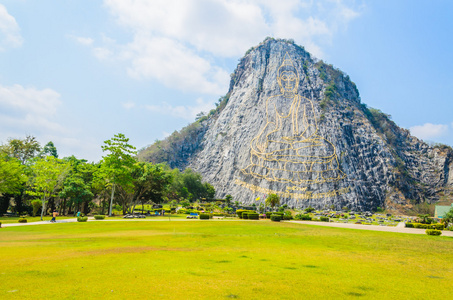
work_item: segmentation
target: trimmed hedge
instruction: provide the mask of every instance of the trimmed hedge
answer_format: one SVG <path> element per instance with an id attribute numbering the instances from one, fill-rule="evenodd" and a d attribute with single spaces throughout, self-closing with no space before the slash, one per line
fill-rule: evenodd
<path id="1" fill-rule="evenodd" d="M 97 220 L 101 220 L 105 219 L 105 215 L 94 215 L 94 218 Z"/>
<path id="2" fill-rule="evenodd" d="M 22 223 L 27 223 L 27 219 L 23 218 L 17 220 L 19 221 L 17 222 Z"/>
<path id="3" fill-rule="evenodd" d="M 238 209 L 240 210 L 236 210 L 236 213 L 240 219 L 247 219 L 247 215 L 244 216 L 244 213 L 255 213 L 255 211 L 250 210 L 246 210 Z"/>
<path id="4" fill-rule="evenodd" d="M 77 220 L 77 222 L 87 222 L 88 218 L 89 217 L 78 217 Z"/>
<path id="5" fill-rule="evenodd" d="M 271 214 L 270 217 L 271 221 L 280 222 L 282 220 L 282 216 L 279 214 Z"/>
<path id="6" fill-rule="evenodd" d="M 433 224 L 412 223 L 406 223 L 406 227 L 411 228 L 429 229 L 442 230 L 444 230 L 444 224 L 437 223 Z M 410 225 L 408 227 L 408 224 L 412 224 Z"/>
<path id="7" fill-rule="evenodd" d="M 439 236 L 443 233 L 442 232 L 441 230 L 431 229 L 427 229 L 426 232 L 427 235 Z"/>
<path id="8" fill-rule="evenodd" d="M 248 212 L 250 213 L 246 213 L 248 219 L 255 220 L 259 220 L 259 214 L 254 212 L 252 213 Z"/>
<path id="9" fill-rule="evenodd" d="M 320 221 L 325 222 L 329 222 L 329 217 L 321 216 L 320 219 Z"/>
<path id="10" fill-rule="evenodd" d="M 203 213 L 199 215 L 199 219 L 201 220 L 204 219 L 202 220 L 210 219 L 210 215 L 209 214 L 205 214 Z"/>

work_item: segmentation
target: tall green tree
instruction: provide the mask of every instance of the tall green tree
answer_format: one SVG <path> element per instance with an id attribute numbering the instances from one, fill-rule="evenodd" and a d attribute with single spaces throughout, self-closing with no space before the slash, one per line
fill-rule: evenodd
<path id="1" fill-rule="evenodd" d="M 26 182 L 27 178 L 24 173 L 24 168 L 18 159 L 9 157 L 3 154 L 2 156 L 0 153 L 0 194 L 4 194 L 6 193 L 11 194 L 15 194 L 19 193 L 24 183 Z"/>
<path id="2" fill-rule="evenodd" d="M 103 157 L 102 164 L 112 187 L 109 211 L 109 216 L 111 216 L 115 191 L 115 186 L 121 186 L 122 189 L 128 192 L 133 191 L 133 179 L 131 172 L 136 161 L 135 157 L 136 151 L 134 146 L 128 144 L 130 138 L 126 138 L 124 134 L 118 133 L 111 139 L 104 141 L 104 144 L 101 149 L 108 154 Z"/>
<path id="3" fill-rule="evenodd" d="M 50 155 L 56 157 L 54 158 L 58 158 L 57 148 L 55 146 L 52 141 L 49 141 L 43 148 L 41 152 L 41 155 L 44 156 L 48 156 Z"/>
<path id="4" fill-rule="evenodd" d="M 5 153 L 9 156 L 17 158 L 22 164 L 26 164 L 26 162 L 35 157 L 40 153 L 41 147 L 39 143 L 34 136 L 28 136 L 24 139 L 9 139 L 7 145 L 2 145 L 0 150 Z"/>
<path id="5" fill-rule="evenodd" d="M 58 190 L 62 184 L 70 168 L 69 164 L 63 161 L 52 156 L 48 156 L 41 159 L 36 160 L 32 166 L 31 164 L 31 169 L 33 173 L 33 178 L 31 184 L 33 189 L 27 192 L 32 195 L 41 197 L 42 202 L 41 221 L 43 218 L 43 216 L 46 210 L 46 204 L 48 200 L 52 197 L 57 195 Z"/>
<path id="6" fill-rule="evenodd" d="M 449 224 L 453 224 L 453 208 L 451 208 L 445 215 L 444 217 L 443 215 L 442 221 L 445 225 L 445 227 L 448 227 Z"/>
<path id="7" fill-rule="evenodd" d="M 94 196 L 92 190 L 93 171 L 93 166 L 85 160 L 78 159 L 73 156 L 64 159 L 70 166 L 69 172 L 65 179 L 63 186 L 59 194 L 60 198 L 64 199 L 62 210 L 63 208 L 63 214 L 66 208 L 66 199 L 70 199 L 70 206 L 73 205 L 75 210 L 80 210 L 81 205 L 88 203 L 92 200 Z M 85 204 L 85 208 L 89 207 Z M 88 213 L 85 210 L 84 213 Z"/>
<path id="8" fill-rule="evenodd" d="M 280 203 L 280 199 L 278 195 L 276 194 L 269 194 L 266 199 L 265 201 L 266 205 L 271 207 L 274 208 L 274 207 L 279 205 Z"/>

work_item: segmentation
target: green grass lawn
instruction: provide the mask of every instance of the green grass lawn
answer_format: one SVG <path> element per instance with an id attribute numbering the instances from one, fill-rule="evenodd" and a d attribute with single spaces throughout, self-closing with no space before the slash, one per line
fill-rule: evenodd
<path id="1" fill-rule="evenodd" d="M 173 299 L 269 299 L 341 299 L 348 298 L 381 299 L 448 299 L 452 296 L 453 270 L 453 238 L 354 230 L 265 221 L 219 221 L 163 222 L 90 222 L 4 228 L 0 229 L 0 299 L 91 299 L 95 298 L 132 299 L 166 298 Z"/>
<path id="2" fill-rule="evenodd" d="M 18 223 L 18 220 L 23 218 L 21 217 L 0 217 L 0 223 L 4 224 L 11 223 Z M 31 217 L 28 216 L 24 218 L 26 218 L 28 223 L 31 222 L 36 222 L 41 221 L 41 216 Z M 74 216 L 58 216 L 57 215 L 56 220 L 68 219 L 75 218 Z M 43 219 L 43 221 L 49 221 L 53 218 L 50 216 L 44 216 Z"/>

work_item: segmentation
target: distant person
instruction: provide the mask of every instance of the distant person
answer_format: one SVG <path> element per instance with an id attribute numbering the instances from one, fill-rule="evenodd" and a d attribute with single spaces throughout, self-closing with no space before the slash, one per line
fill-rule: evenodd
<path id="1" fill-rule="evenodd" d="M 80 217 L 81 213 L 79 210 L 77 213 L 77 217 Z"/>
<path id="2" fill-rule="evenodd" d="M 52 217 L 51 222 L 54 222 L 52 223 L 56 222 L 56 217 L 58 214 L 58 212 L 54 209 L 52 213 Z"/>

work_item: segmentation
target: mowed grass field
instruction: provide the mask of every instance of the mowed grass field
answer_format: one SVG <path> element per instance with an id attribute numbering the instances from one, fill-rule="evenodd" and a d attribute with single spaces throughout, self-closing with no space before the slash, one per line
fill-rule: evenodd
<path id="1" fill-rule="evenodd" d="M 453 294 L 453 238 L 320 227 L 289 223 L 278 223 L 267 221 L 190 221 L 158 222 L 146 221 L 110 222 L 104 221 L 0 228 L 0 299 L 149 299 L 158 298 L 181 299 L 339 299 L 352 298 L 375 299 L 450 299 Z"/>

